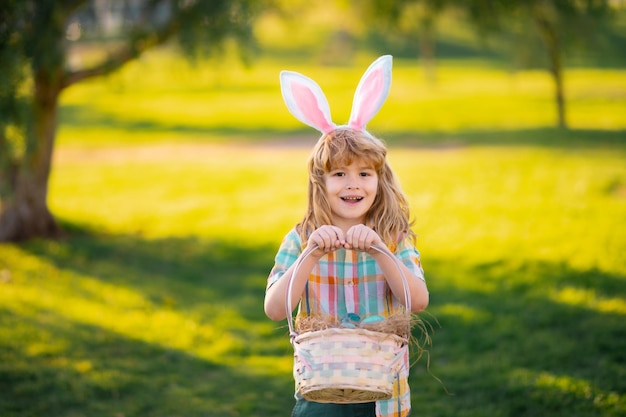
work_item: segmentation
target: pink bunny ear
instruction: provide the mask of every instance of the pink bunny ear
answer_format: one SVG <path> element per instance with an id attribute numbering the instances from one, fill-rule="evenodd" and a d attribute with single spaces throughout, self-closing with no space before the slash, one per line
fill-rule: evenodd
<path id="1" fill-rule="evenodd" d="M 299 120 L 323 133 L 329 133 L 336 128 L 335 124 L 331 121 L 329 105 L 327 100 L 319 85 L 309 78 L 296 72 L 286 71 L 281 71 L 280 75 L 282 96 L 290 112 Z"/>
<path id="2" fill-rule="evenodd" d="M 382 106 L 387 97 L 391 83 L 392 55 L 386 55 L 379 58 L 371 64 L 362 77 L 359 83 L 355 93 L 352 110 L 349 123 L 349 127 L 359 130 L 365 130 L 366 125 L 376 114 Z"/>

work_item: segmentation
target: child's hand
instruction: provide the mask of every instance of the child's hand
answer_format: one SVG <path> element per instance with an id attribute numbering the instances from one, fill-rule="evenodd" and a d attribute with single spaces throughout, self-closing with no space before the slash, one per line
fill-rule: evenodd
<path id="1" fill-rule="evenodd" d="M 360 251 L 364 251 L 370 253 L 374 251 L 371 248 L 372 245 L 383 246 L 382 240 L 378 234 L 368 226 L 361 224 L 352 227 L 347 231 L 345 240 L 346 244 L 343 246 L 347 249 L 351 249 Z"/>
<path id="2" fill-rule="evenodd" d="M 314 256 L 320 257 L 327 253 L 335 250 L 339 248 L 345 247 L 346 243 L 342 230 L 338 227 L 330 225 L 324 225 L 313 232 L 309 237 L 307 245 L 310 247 L 313 245 L 317 245 L 318 249 L 311 254 Z"/>

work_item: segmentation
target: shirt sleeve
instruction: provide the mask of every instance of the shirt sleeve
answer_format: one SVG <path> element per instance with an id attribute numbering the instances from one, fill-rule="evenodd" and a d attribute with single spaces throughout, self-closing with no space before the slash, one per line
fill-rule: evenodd
<path id="1" fill-rule="evenodd" d="M 425 280 L 424 272 L 421 265 L 420 254 L 413 243 L 412 239 L 409 237 L 404 237 L 399 243 L 397 248 L 395 252 L 396 257 L 401 260 L 404 265 L 416 275 L 419 279 Z"/>
<path id="2" fill-rule="evenodd" d="M 302 251 L 300 238 L 297 232 L 294 228 L 285 236 L 275 257 L 275 263 L 269 274 L 266 290 L 268 289 L 282 277 L 289 268 L 298 258 Z"/>

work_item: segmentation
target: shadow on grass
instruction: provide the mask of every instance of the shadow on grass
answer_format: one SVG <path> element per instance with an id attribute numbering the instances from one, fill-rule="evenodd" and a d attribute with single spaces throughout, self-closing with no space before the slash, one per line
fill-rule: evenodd
<path id="1" fill-rule="evenodd" d="M 439 383 L 426 372 L 424 359 L 411 370 L 414 415 L 446 417 L 483 416 L 622 416 L 626 411 L 626 342 L 624 277 L 595 270 L 573 270 L 568 265 L 532 262 L 518 263 L 509 258 L 488 264 L 463 264 L 463 260 L 428 259 L 428 280 L 431 293 L 430 311 L 437 319 L 430 355 L 430 371 L 440 379 L 452 395 L 447 395 Z M 263 375 L 250 370 L 190 355 L 186 352 L 146 342 L 93 325 L 70 320 L 56 312 L 32 306 L 35 313 L 24 315 L 4 306 L 0 308 L 0 325 L 10 331 L 0 338 L 0 414 L 4 416 L 174 416 L 265 416 L 290 415 L 293 382 L 290 374 Z M 263 314 L 262 303 L 266 277 L 276 248 L 260 246 L 240 246 L 192 237 L 149 240 L 136 236 L 101 236 L 77 232 L 62 242 L 31 242 L 20 245 L 23 250 L 60 268 L 141 293 L 155 305 L 173 308 L 181 314 L 210 313 L 215 305 L 233 305 L 241 319 L 229 330 L 245 341 L 245 346 L 227 354 L 242 361 L 251 355 L 289 358 L 291 352 L 285 329 L 273 324 L 269 333 L 254 330 L 270 322 Z M 30 350 L 11 340 L 26 340 Z"/>
<path id="2" fill-rule="evenodd" d="M 626 130 L 565 129 L 545 127 L 534 128 L 505 130 L 466 130 L 452 133 L 442 132 L 398 132 L 383 136 L 388 144 L 393 146 L 449 148 L 468 146 L 530 146 L 550 148 L 575 149 L 583 149 L 626 148 Z"/>
<path id="3" fill-rule="evenodd" d="M 32 351 L 33 340 L 30 353 L 17 348 L 12 352 L 6 351 L 1 355 L 12 360 L 0 364 L 0 415 L 7 416 L 220 416 L 275 415 L 285 414 L 291 405 L 288 394 L 294 385 L 287 377 L 271 379 L 246 372 L 244 367 L 237 369 L 194 357 L 179 350 L 168 349 L 113 333 L 102 328 L 72 321 L 52 311 L 39 311 L 36 317 L 19 316 L 0 306 L 3 328 L 20 329 L 22 339 L 25 332 L 35 335 L 41 345 L 41 352 Z M 2 351 L 9 348 L 0 345 Z"/>
<path id="4" fill-rule="evenodd" d="M 243 361 L 248 357 L 289 357 L 292 353 L 283 324 L 270 322 L 263 313 L 263 299 L 267 274 L 273 261 L 273 249 L 262 247 L 241 247 L 191 237 L 147 240 L 134 236 L 93 235 L 73 227 L 72 234 L 60 242 L 32 241 L 19 246 L 24 250 L 76 278 L 68 280 L 77 285 L 69 290 L 78 298 L 106 304 L 106 300 L 90 286 L 80 285 L 79 280 L 96 279 L 108 287 L 123 288 L 142 295 L 146 306 L 132 306 L 127 313 L 132 316 L 137 308 L 164 312 L 173 311 L 199 325 L 213 326 L 216 316 L 225 322 L 216 333 L 234 341 L 224 360 L 208 360 L 184 350 L 168 347 L 166 343 L 151 343 L 95 325 L 75 320 L 35 303 L 18 303 L 20 308 L 0 307 L 0 326 L 7 331 L 0 338 L 0 416 L 264 416 L 289 415 L 293 402 L 293 380 L 288 371 L 275 378 L 267 376 L 277 374 L 258 365 L 248 366 Z M 197 343 L 220 343 L 210 338 L 196 335 Z M 48 297 L 61 297 L 43 283 Z M 241 358 L 241 365 L 233 364 L 233 359 Z M 54 280 L 56 277 L 39 277 L 43 280 Z M 180 328 L 182 338 L 188 329 Z"/>
<path id="5" fill-rule="evenodd" d="M 412 371 L 413 404 L 424 404 L 422 410 L 427 415 L 450 416 L 621 416 L 626 412 L 626 305 L 625 276 L 608 274 L 598 270 L 579 271 L 562 264 L 528 262 L 521 265 L 512 265 L 510 259 L 486 265 L 449 266 L 452 260 L 445 259 L 431 260 L 428 277 L 431 300 L 429 311 L 437 317 L 441 327 L 434 330 L 430 370 L 441 379 L 452 396 L 447 396 L 433 386 L 424 364 L 418 365 L 419 371 Z M 431 408 L 433 398 L 447 397 Z"/>
<path id="6" fill-rule="evenodd" d="M 59 268 L 72 270 L 82 274 L 93 276 L 107 283 L 133 289 L 143 294 L 156 305 L 167 305 L 185 310 L 216 301 L 233 306 L 246 320 L 264 322 L 268 320 L 263 314 L 263 301 L 267 276 L 272 265 L 277 247 L 237 244 L 192 236 L 155 239 L 145 239 L 139 235 L 120 235 L 102 234 L 62 220 L 60 224 L 67 236 L 59 242 L 41 240 L 24 243 L 24 249 L 51 262 Z M 56 243 L 63 245 L 60 250 Z"/>

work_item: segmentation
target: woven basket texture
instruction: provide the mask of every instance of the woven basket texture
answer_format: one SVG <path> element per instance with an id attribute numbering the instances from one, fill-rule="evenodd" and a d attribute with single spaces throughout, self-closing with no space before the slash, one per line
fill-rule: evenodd
<path id="1" fill-rule="evenodd" d="M 360 328 L 330 328 L 323 330 L 303 333 L 294 338 L 294 375 L 297 390 L 305 399 L 318 402 L 341 403 L 362 403 L 390 399 L 393 393 L 393 386 L 402 365 L 402 360 L 408 349 L 408 340 L 397 335 L 367 330 Z"/>

